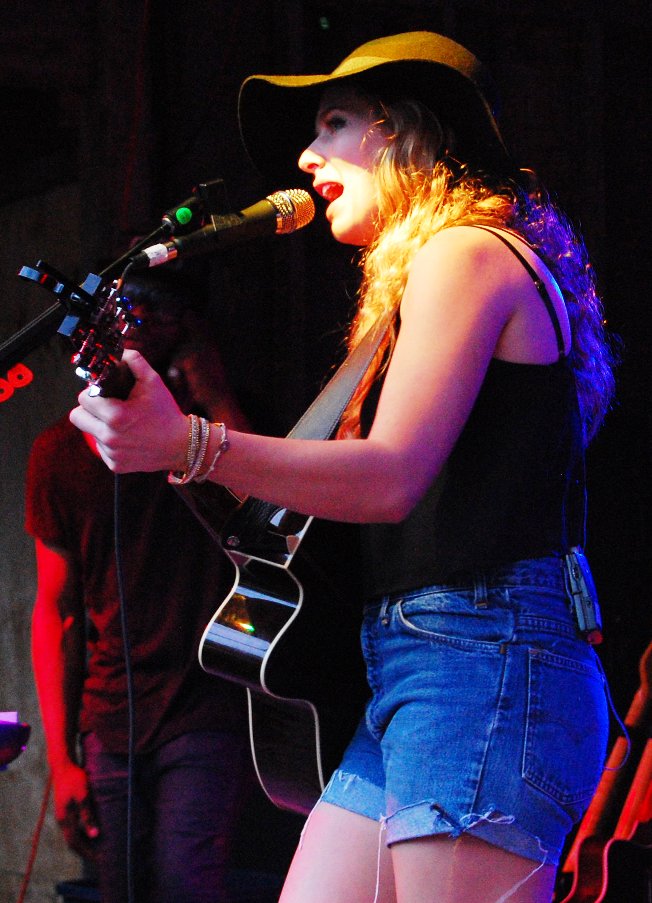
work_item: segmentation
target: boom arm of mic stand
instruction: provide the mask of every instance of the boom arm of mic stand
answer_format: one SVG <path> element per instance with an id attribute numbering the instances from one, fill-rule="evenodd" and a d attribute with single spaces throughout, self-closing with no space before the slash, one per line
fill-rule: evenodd
<path id="1" fill-rule="evenodd" d="M 62 302 L 57 302 L 43 312 L 32 321 L 0 345 L 0 375 L 22 360 L 24 356 L 42 344 L 57 332 L 70 311 L 70 306 Z M 142 239 L 119 258 L 104 269 L 99 275 L 100 279 L 111 281 L 118 278 L 124 271 L 132 257 L 142 249 L 169 235 L 175 229 L 167 219 L 149 235 Z M 202 207 L 211 214 L 217 213 L 225 206 L 226 190 L 222 178 L 199 184 L 197 191 L 201 199 Z M 65 283 L 65 278 L 50 267 L 45 266 Z M 21 269 L 20 276 L 25 275 Z"/>
<path id="2" fill-rule="evenodd" d="M 172 229 L 169 224 L 164 222 L 161 226 L 135 244 L 126 252 L 99 273 L 101 277 L 110 281 L 119 278 L 127 266 L 134 255 L 144 248 L 158 241 L 168 237 L 172 233 Z"/>
<path id="3" fill-rule="evenodd" d="M 56 333 L 68 312 L 67 307 L 62 303 L 57 302 L 45 310 L 36 318 L 0 345 L 0 372 L 4 373 L 17 363 L 21 362 L 24 356 L 39 346 Z"/>
<path id="4" fill-rule="evenodd" d="M 134 256 L 144 248 L 168 238 L 171 234 L 183 233 L 197 228 L 195 221 L 196 217 L 184 228 L 170 216 L 168 211 L 160 226 L 150 234 L 141 239 L 116 260 L 99 273 L 102 278 L 111 280 L 119 278 Z M 193 194 L 200 199 L 198 206 L 201 213 L 208 216 L 220 213 L 227 209 L 227 194 L 224 180 L 221 178 L 201 183 L 193 190 Z M 200 222 L 205 221 L 202 215 Z"/>
<path id="5" fill-rule="evenodd" d="M 90 313 L 95 305 L 93 294 L 102 283 L 102 279 L 90 273 L 82 286 L 78 286 L 45 261 L 39 261 L 35 267 L 22 267 L 18 274 L 22 278 L 39 284 L 51 291 L 61 299 L 0 345 L 0 371 L 8 370 L 24 356 L 42 344 L 58 331 L 70 336 L 70 330 L 66 321 L 72 317 L 71 326 L 75 323 L 74 314 Z"/>
<path id="6" fill-rule="evenodd" d="M 23 357 L 41 345 L 56 333 L 70 311 L 70 305 L 58 301 L 44 311 L 28 324 L 0 345 L 0 376 L 17 363 L 21 362 Z M 120 275 L 133 255 L 156 240 L 168 235 L 171 230 L 167 224 L 163 224 L 158 229 L 140 241 L 132 248 L 102 271 L 101 277 L 110 281 Z M 65 282 L 65 278 L 45 264 L 46 268 L 53 272 Z M 24 275 L 22 271 L 29 268 L 23 268 L 19 274 Z"/>

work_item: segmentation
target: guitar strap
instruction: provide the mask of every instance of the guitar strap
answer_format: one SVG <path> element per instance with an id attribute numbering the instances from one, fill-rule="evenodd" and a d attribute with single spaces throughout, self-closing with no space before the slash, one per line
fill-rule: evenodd
<path id="1" fill-rule="evenodd" d="M 372 325 L 356 348 L 350 353 L 329 381 L 288 434 L 287 438 L 326 440 L 332 437 L 346 407 L 370 365 L 389 327 L 394 314 L 388 314 Z M 208 481 L 201 484 L 190 483 L 175 488 L 213 537 L 217 540 L 221 530 L 225 508 L 225 488 Z M 266 530 L 273 516 L 283 509 L 276 505 L 249 496 L 229 518 L 229 533 L 237 532 L 241 545 L 246 546 L 256 545 L 258 539 Z"/>
<path id="2" fill-rule="evenodd" d="M 325 387 L 288 434 L 287 438 L 316 439 L 328 439 L 334 434 L 342 414 L 371 363 L 394 315 L 388 315 L 371 326 L 359 344 L 348 356 Z"/>
<path id="3" fill-rule="evenodd" d="M 336 430 L 342 414 L 371 363 L 393 318 L 392 314 L 384 317 L 372 325 L 356 348 L 350 353 L 320 393 L 288 434 L 286 438 L 321 440 L 331 439 Z M 237 521 L 236 531 L 243 547 L 256 542 L 256 538 L 265 530 L 271 519 L 282 508 L 255 498 L 248 498 L 234 514 L 231 521 L 231 533 Z"/>

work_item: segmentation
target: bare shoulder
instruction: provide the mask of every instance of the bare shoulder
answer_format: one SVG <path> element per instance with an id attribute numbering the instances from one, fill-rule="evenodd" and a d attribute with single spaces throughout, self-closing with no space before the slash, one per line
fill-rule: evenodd
<path id="1" fill-rule="evenodd" d="M 515 256 L 495 234 L 488 230 L 470 225 L 460 225 L 445 228 L 430 237 L 418 251 L 412 263 L 411 273 L 418 274 L 422 271 L 436 270 L 440 277 L 453 279 L 461 275 L 468 281 L 471 276 L 493 286 L 497 281 L 501 284 L 520 279 L 522 268 L 518 263 Z M 513 243 L 520 243 L 514 238 Z"/>
<path id="2" fill-rule="evenodd" d="M 502 324 L 502 331 L 497 340 L 495 356 L 516 362 L 535 363 L 550 363 L 557 359 L 559 350 L 550 311 L 542 302 L 540 286 L 544 287 L 560 324 L 565 350 L 570 346 L 570 326 L 563 296 L 555 279 L 541 258 L 518 236 L 505 230 L 485 229 L 472 226 L 446 228 L 429 239 L 415 256 L 406 293 L 407 307 L 412 306 L 423 314 L 425 299 L 436 300 L 438 304 L 450 304 L 463 299 L 467 316 Z"/>
<path id="3" fill-rule="evenodd" d="M 475 307 L 492 308 L 503 321 L 512 314 L 522 277 L 521 268 L 512 265 L 508 258 L 513 256 L 495 236 L 485 230 L 469 226 L 462 225 L 443 229 L 428 239 L 415 255 L 411 265 L 402 309 L 434 302 L 439 306 L 457 305 L 463 297 L 467 311 Z"/>
<path id="4" fill-rule="evenodd" d="M 472 252 L 478 249 L 488 249 L 492 251 L 501 246 L 492 235 L 492 230 L 472 224 L 453 224 L 438 231 L 426 242 L 426 246 L 433 249 L 446 247 L 458 249 L 462 252 Z"/>

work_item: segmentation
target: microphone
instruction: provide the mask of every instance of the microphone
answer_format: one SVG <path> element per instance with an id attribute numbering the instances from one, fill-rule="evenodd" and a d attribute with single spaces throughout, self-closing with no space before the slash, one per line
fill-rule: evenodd
<path id="1" fill-rule="evenodd" d="M 289 189 L 275 192 L 264 199 L 240 212 L 224 215 L 212 215 L 210 224 L 186 235 L 173 237 L 167 242 L 145 248 L 131 258 L 132 269 L 141 269 L 161 265 L 180 256 L 190 256 L 204 253 L 270 234 L 288 234 L 309 224 L 314 217 L 315 211 L 314 203 L 307 191 L 300 189 Z"/>

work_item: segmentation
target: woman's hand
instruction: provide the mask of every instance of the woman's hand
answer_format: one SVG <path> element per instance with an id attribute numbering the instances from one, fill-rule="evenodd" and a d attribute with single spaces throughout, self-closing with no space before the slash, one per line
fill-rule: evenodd
<path id="1" fill-rule="evenodd" d="M 153 370 L 138 351 L 125 350 L 123 360 L 134 376 L 135 384 L 126 400 L 91 395 L 87 388 L 79 396 L 79 406 L 71 411 L 70 420 L 76 427 L 95 438 L 99 454 L 113 472 L 120 473 L 140 471 L 147 472 L 162 470 L 185 470 L 188 421 L 179 408 L 158 374 Z"/>

